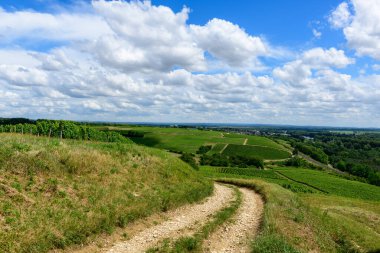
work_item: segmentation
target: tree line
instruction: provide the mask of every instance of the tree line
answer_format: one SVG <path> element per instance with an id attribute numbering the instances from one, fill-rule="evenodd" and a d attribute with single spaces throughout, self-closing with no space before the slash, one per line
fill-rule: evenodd
<path id="1" fill-rule="evenodd" d="M 338 169 L 360 178 L 369 183 L 375 185 L 380 186 L 380 134 L 373 132 L 361 132 L 351 134 L 347 134 L 323 131 L 289 131 L 289 136 L 281 138 L 288 140 L 296 150 L 298 150 L 325 164 L 329 163 Z M 305 140 L 305 136 L 311 137 L 313 140 Z"/>

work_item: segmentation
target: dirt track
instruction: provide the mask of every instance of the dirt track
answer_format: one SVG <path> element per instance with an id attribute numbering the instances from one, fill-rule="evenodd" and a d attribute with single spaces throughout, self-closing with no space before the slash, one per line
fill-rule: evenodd
<path id="1" fill-rule="evenodd" d="M 153 225 L 145 228 L 132 236 L 129 240 L 119 241 L 114 241 L 113 245 L 102 249 L 100 252 L 125 253 L 131 253 L 144 252 L 148 249 L 155 246 L 164 239 L 168 238 L 174 240 L 184 235 L 192 235 L 216 213 L 223 208 L 236 198 L 233 189 L 224 185 L 219 184 L 215 184 L 214 194 L 201 203 L 187 205 L 178 209 L 165 213 L 166 219 L 157 225 Z M 228 222 L 222 226 L 204 242 L 203 252 L 249 252 L 249 239 L 253 239 L 258 230 L 263 209 L 263 202 L 260 196 L 253 191 L 245 188 L 239 188 L 242 194 L 242 203 L 231 222 Z M 75 252 L 95 252 L 93 248 L 89 247 L 88 249 L 83 249 Z"/>
<path id="2" fill-rule="evenodd" d="M 259 229 L 261 219 L 263 210 L 263 202 L 261 196 L 251 190 L 244 188 L 239 188 L 242 194 L 243 199 L 242 204 L 239 209 L 232 222 L 233 223 L 226 223 L 207 240 L 204 244 L 204 252 L 220 253 L 227 252 L 249 252 L 249 241 L 255 237 Z"/>
<path id="3" fill-rule="evenodd" d="M 190 205 L 176 210 L 171 213 L 168 220 L 160 224 L 147 229 L 143 231 L 127 241 L 118 243 L 107 252 L 119 253 L 123 252 L 144 252 L 148 249 L 156 244 L 161 240 L 165 238 L 175 239 L 181 236 L 182 234 L 181 230 L 194 230 L 202 223 L 206 222 L 210 216 L 227 205 L 229 201 L 233 200 L 234 195 L 232 189 L 223 185 L 215 184 L 215 193 L 204 202 L 200 204 Z"/>

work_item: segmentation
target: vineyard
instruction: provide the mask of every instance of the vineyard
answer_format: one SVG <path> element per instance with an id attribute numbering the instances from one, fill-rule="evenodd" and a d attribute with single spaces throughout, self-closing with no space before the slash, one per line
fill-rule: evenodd
<path id="1" fill-rule="evenodd" d="M 207 154 L 211 154 L 210 155 L 219 153 L 223 150 L 226 145 L 227 144 L 215 144 L 212 148 Z"/>
<path id="2" fill-rule="evenodd" d="M 252 157 L 266 160 L 270 160 L 285 159 L 290 157 L 290 153 L 286 151 L 269 147 L 263 146 L 238 145 L 231 144 L 227 146 L 227 147 L 223 152 L 223 154 L 228 156 L 239 155 L 248 157 Z"/>
<path id="3" fill-rule="evenodd" d="M 261 170 L 254 168 L 241 168 L 223 167 L 201 166 L 200 171 L 203 175 L 212 178 L 233 178 L 254 179 L 254 178 L 263 180 L 267 182 L 274 183 L 294 192 L 307 193 L 321 193 L 321 192 L 305 185 L 289 180 L 280 176 L 273 170 Z"/>
<path id="4" fill-rule="evenodd" d="M 286 176 L 297 181 L 303 182 L 318 188 L 322 189 L 330 194 L 353 198 L 358 198 L 366 200 L 380 201 L 380 189 L 379 187 L 356 181 L 352 181 L 341 178 L 337 176 L 328 174 L 325 172 L 313 170 L 295 168 L 287 169 L 282 168 L 277 170 Z"/>
<path id="5" fill-rule="evenodd" d="M 37 120 L 35 124 L 29 123 L 10 125 L 12 124 L 0 125 L 0 133 L 14 133 L 27 134 L 41 136 L 54 137 L 64 139 L 90 140 L 95 141 L 112 142 L 116 142 L 131 143 L 131 141 L 120 134 L 116 132 L 112 131 L 101 131 L 89 126 L 83 125 L 79 123 L 68 121 L 42 120 Z"/>

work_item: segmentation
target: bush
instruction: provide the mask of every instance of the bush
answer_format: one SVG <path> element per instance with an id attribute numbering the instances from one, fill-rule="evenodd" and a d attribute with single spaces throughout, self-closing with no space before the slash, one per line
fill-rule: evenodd
<path id="1" fill-rule="evenodd" d="M 204 154 L 211 150 L 212 148 L 212 146 L 210 145 L 206 145 L 208 146 L 203 146 L 199 147 L 198 151 L 195 153 L 200 154 Z"/>
<path id="2" fill-rule="evenodd" d="M 194 158 L 194 155 L 189 153 L 183 153 L 180 157 L 180 159 L 187 163 L 196 170 L 199 170 L 199 168 Z"/>

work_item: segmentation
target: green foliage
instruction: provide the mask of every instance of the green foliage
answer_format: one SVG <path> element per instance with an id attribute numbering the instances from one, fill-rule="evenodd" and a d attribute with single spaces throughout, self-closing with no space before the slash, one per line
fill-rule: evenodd
<path id="1" fill-rule="evenodd" d="M 235 156 L 237 155 L 246 157 L 250 158 L 254 158 L 266 160 L 272 160 L 285 159 L 290 157 L 290 154 L 288 152 L 281 149 L 277 149 L 269 147 L 258 146 L 240 145 L 235 145 L 231 144 L 227 146 L 227 148 L 223 151 L 223 155 L 230 156 Z"/>
<path id="2" fill-rule="evenodd" d="M 310 163 L 304 159 L 296 156 L 289 159 L 282 163 L 284 166 L 293 167 L 300 167 L 314 169 L 321 169 Z"/>
<path id="3" fill-rule="evenodd" d="M 187 163 L 193 168 L 196 170 L 200 170 L 199 169 L 198 165 L 197 165 L 193 154 L 185 153 L 180 156 L 180 159 Z"/>
<path id="4" fill-rule="evenodd" d="M 264 168 L 264 164 L 262 160 L 252 157 L 246 157 L 237 155 L 229 156 L 224 155 L 220 154 L 216 154 L 210 155 L 205 154 L 201 156 L 200 163 L 202 165 L 220 166 L 233 167 L 235 167 L 233 166 L 245 168 L 246 167 L 251 167 L 253 166 L 257 168 Z"/>
<path id="5" fill-rule="evenodd" d="M 212 148 L 212 146 L 210 145 L 205 145 L 207 146 L 203 146 L 199 147 L 199 148 L 196 153 L 199 154 L 204 154 L 211 150 Z"/>
<path id="6" fill-rule="evenodd" d="M 259 236 L 252 244 L 252 253 L 260 253 L 264 252 L 269 253 L 297 253 L 301 252 L 297 250 L 287 242 L 285 238 L 277 234 L 270 234 L 263 236 Z"/>
<path id="7" fill-rule="evenodd" d="M 349 132 L 345 131 L 339 132 L 330 131 L 306 132 L 301 134 L 300 131 L 291 132 L 293 146 L 298 147 L 298 145 L 307 145 L 307 148 L 311 146 L 315 149 L 306 151 L 311 155 L 316 148 L 319 153 L 323 150 L 324 154 L 328 155 L 328 160 L 335 168 L 361 178 L 374 185 L 380 186 L 380 134 L 371 132 L 360 132 L 353 131 Z M 304 143 L 300 142 L 303 134 L 313 137 L 315 141 Z M 326 157 L 322 153 L 322 159 L 319 154 L 318 154 L 314 154 L 314 159 L 326 162 Z"/>
<path id="8" fill-rule="evenodd" d="M 328 162 L 328 156 L 319 148 L 306 143 L 296 142 L 297 143 L 293 143 L 293 147 L 305 154 L 322 163 L 327 164 Z"/>
<path id="9" fill-rule="evenodd" d="M 31 124 L 27 123 L 23 124 L 11 125 L 9 124 L 0 126 L 0 132 L 16 133 L 37 135 L 42 136 L 54 137 L 66 139 L 90 140 L 94 141 L 113 142 L 122 142 L 127 143 L 131 141 L 120 134 L 116 132 L 110 131 L 105 131 L 107 132 L 97 130 L 91 127 L 74 122 L 69 121 L 43 120 L 37 120 L 35 124 Z"/>

